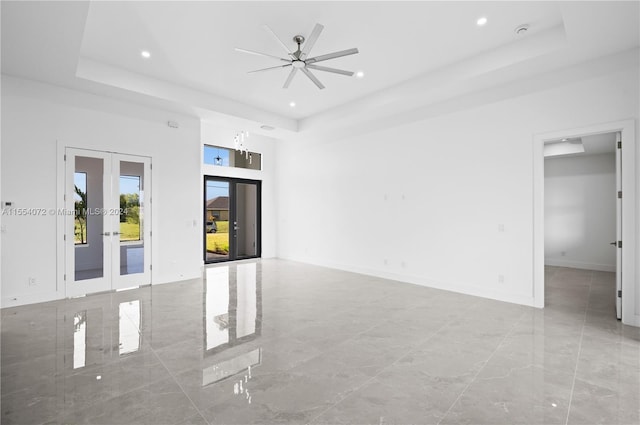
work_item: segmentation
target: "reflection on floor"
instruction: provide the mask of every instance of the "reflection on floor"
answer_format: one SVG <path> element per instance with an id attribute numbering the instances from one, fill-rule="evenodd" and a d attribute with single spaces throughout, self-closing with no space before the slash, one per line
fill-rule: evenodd
<path id="1" fill-rule="evenodd" d="M 2 310 L 1 382 L 2 424 L 81 423 L 102 424 L 238 424 L 263 423 L 364 424 L 435 423 L 513 424 L 576 423 L 637 424 L 640 420 L 640 331 L 615 321 L 613 274 L 558 268 L 547 268 L 547 309 L 541 310 L 276 259 L 208 267 L 203 279 Z"/>

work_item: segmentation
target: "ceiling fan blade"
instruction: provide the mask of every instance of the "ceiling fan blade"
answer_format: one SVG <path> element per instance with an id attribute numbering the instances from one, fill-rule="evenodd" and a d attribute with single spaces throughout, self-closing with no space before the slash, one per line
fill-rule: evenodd
<path id="1" fill-rule="evenodd" d="M 282 61 L 290 62 L 290 60 L 285 58 L 278 57 L 273 55 L 262 53 L 246 49 L 240 48 L 235 48 L 236 51 L 250 54 L 260 56 L 272 58 L 277 60 Z"/>
<path id="2" fill-rule="evenodd" d="M 298 70 L 299 69 L 294 67 L 291 71 L 285 82 L 283 86 L 283 88 L 288 88 L 293 78 L 296 74 Z"/>
<path id="3" fill-rule="evenodd" d="M 306 68 L 300 68 L 303 73 L 320 89 L 324 89 L 325 88 L 323 84 L 311 73 L 311 71 Z"/>
<path id="4" fill-rule="evenodd" d="M 277 66 L 265 68 L 252 71 L 247 72 L 249 73 L 254 73 L 259 72 L 276 69 L 283 68 L 290 66 L 292 66 L 292 64 L 287 64 L 283 65 Z"/>
<path id="5" fill-rule="evenodd" d="M 306 40 L 304 44 L 304 48 L 302 50 L 300 55 L 300 59 L 304 60 L 306 58 L 316 42 L 321 33 L 324 28 L 323 25 L 317 23 L 312 31 L 310 35 Z"/>
<path id="6" fill-rule="evenodd" d="M 343 70 L 332 68 L 321 66 L 316 65 L 312 64 L 307 64 L 306 67 L 311 69 L 334 73 L 349 76 L 353 76 L 354 72 Z"/>
<path id="7" fill-rule="evenodd" d="M 322 55 L 312 58 L 307 59 L 306 62 L 310 64 L 310 63 L 314 63 L 327 60 L 359 53 L 358 48 L 354 48 L 345 50 L 324 55 Z"/>
<path id="8" fill-rule="evenodd" d="M 263 29 L 272 36 L 283 49 L 286 52 L 288 56 L 292 56 L 292 52 L 289 49 L 275 33 L 268 25 L 263 25 Z"/>

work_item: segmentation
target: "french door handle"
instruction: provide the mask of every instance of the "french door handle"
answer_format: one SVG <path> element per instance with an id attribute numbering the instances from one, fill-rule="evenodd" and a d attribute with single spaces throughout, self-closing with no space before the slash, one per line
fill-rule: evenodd
<path id="1" fill-rule="evenodd" d="M 113 236 L 118 235 L 119 235 L 122 233 L 115 231 L 111 233 L 113 234 L 111 235 L 115 235 Z"/>
<path id="2" fill-rule="evenodd" d="M 101 235 L 106 236 L 110 236 L 110 232 L 103 232 L 105 233 L 101 233 Z"/>
<path id="3" fill-rule="evenodd" d="M 611 242 L 610 245 L 612 245 L 616 246 L 617 245 L 617 241 L 613 241 L 615 242 Z"/>

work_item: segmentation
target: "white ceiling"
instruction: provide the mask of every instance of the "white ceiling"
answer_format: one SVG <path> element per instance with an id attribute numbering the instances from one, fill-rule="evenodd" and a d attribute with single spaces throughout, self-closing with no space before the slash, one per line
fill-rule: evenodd
<path id="1" fill-rule="evenodd" d="M 640 42 L 638 2 L 228 2 L 2 2 L 2 73 L 143 101 L 151 97 L 205 117 L 208 113 L 236 117 L 295 131 L 299 122 L 311 123 L 317 117 L 330 117 L 331 111 L 340 111 L 349 105 L 381 105 L 388 102 L 379 93 L 402 92 L 402 88 L 432 90 L 448 76 L 447 83 L 458 82 L 499 70 L 503 79 L 509 69 L 522 73 L 515 65 L 522 65 L 529 74 L 574 64 L 639 46 Z M 365 72 L 365 79 L 315 72 L 327 88 L 320 91 L 299 73 L 288 90 L 281 87 L 289 71 L 282 69 L 250 75 L 248 71 L 278 64 L 268 59 L 236 52 L 235 46 L 280 56 L 282 50 L 261 28 L 266 23 L 293 49 L 292 37 L 297 34 L 307 36 L 316 22 L 326 26 L 313 50 L 312 56 L 357 46 L 361 53 L 323 63 L 327 66 Z M 514 34 L 515 27 L 526 22 L 531 28 L 524 37 Z M 489 18 L 486 26 L 478 27 L 475 22 L 481 15 Z M 140 50 L 149 50 L 153 56 L 147 60 L 140 57 Z M 296 101 L 296 108 L 289 107 L 289 101 Z"/>

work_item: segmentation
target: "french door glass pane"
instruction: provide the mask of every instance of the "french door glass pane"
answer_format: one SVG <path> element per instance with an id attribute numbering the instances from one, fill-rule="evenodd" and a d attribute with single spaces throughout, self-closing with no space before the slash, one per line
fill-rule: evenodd
<path id="1" fill-rule="evenodd" d="M 75 156 L 74 189 L 74 240 L 75 244 L 74 253 L 75 281 L 104 277 L 104 217 L 102 213 L 104 206 L 103 180 L 104 176 L 104 159 L 98 158 Z"/>
<path id="2" fill-rule="evenodd" d="M 120 218 L 119 228 L 120 250 L 120 274 L 125 275 L 144 272 L 144 256 L 145 242 L 143 237 L 144 213 L 144 194 L 144 163 L 121 161 L 120 166 L 119 186 Z"/>

